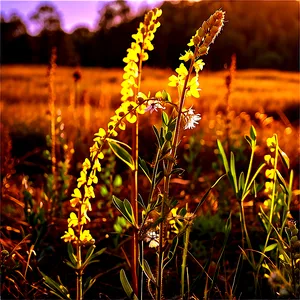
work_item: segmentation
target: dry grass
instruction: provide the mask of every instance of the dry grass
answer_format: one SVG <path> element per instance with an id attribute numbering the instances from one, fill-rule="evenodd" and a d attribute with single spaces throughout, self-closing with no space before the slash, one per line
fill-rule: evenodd
<path id="1" fill-rule="evenodd" d="M 254 123 L 258 130 L 262 141 L 274 133 L 278 134 L 282 145 L 288 144 L 287 153 L 295 157 L 299 151 L 298 135 L 299 115 L 299 73 L 285 72 L 270 70 L 245 70 L 236 72 L 230 103 L 232 111 L 230 115 L 232 122 L 232 137 L 236 132 L 236 138 L 241 137 L 249 130 L 250 123 Z M 61 110 L 66 132 L 70 136 L 74 135 L 74 128 L 80 130 L 83 135 L 87 137 L 87 142 L 92 140 L 93 134 L 101 126 L 105 125 L 113 113 L 112 109 L 117 108 L 120 102 L 120 85 L 122 81 L 123 70 L 119 69 L 87 68 L 81 68 L 82 77 L 77 86 L 79 104 L 75 108 L 71 106 L 75 93 L 75 87 L 73 78 L 74 68 L 66 67 L 58 67 L 55 86 L 57 95 L 56 107 Z M 45 133 L 49 133 L 47 66 L 2 66 L 1 101 L 1 107 L 2 122 L 13 132 L 27 128 L 27 131 Z M 200 75 L 201 98 L 192 103 L 191 99 L 187 105 L 193 105 L 198 113 L 202 113 L 202 120 L 198 130 L 203 133 L 201 143 L 214 148 L 216 139 L 224 136 L 224 119 L 226 87 L 225 83 L 226 71 L 212 73 L 204 71 Z M 142 91 L 146 93 L 165 89 L 171 94 L 173 101 L 176 97 L 176 89 L 168 87 L 168 77 L 174 72 L 169 69 L 164 70 L 158 69 L 145 68 L 143 74 Z M 265 117 L 274 116 L 268 120 L 264 121 Z"/>

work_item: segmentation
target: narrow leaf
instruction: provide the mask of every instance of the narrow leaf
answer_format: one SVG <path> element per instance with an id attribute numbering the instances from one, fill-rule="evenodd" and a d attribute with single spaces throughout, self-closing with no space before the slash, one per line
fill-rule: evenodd
<path id="1" fill-rule="evenodd" d="M 194 215 L 196 213 L 199 207 L 203 204 L 210 192 L 218 183 L 225 175 L 226 177 L 226 174 L 223 174 L 222 176 L 218 178 L 218 179 L 208 190 L 202 198 L 194 211 Z"/>
<path id="2" fill-rule="evenodd" d="M 251 147 L 252 147 L 252 142 L 251 138 L 247 135 L 244 136 L 246 137 L 244 137 Z"/>
<path id="3" fill-rule="evenodd" d="M 170 131 L 168 131 L 165 137 L 167 141 L 171 141 L 172 137 L 172 132 Z"/>
<path id="4" fill-rule="evenodd" d="M 77 258 L 75 254 L 74 255 L 74 250 L 72 244 L 70 243 L 69 242 L 67 247 L 68 253 L 68 255 L 70 260 L 73 265 L 73 267 L 76 267 L 77 263 Z"/>
<path id="5" fill-rule="evenodd" d="M 253 141 L 256 141 L 256 137 L 257 137 L 256 131 L 253 125 L 251 125 L 250 130 L 250 136 Z"/>
<path id="6" fill-rule="evenodd" d="M 145 259 L 143 259 L 143 263 L 142 268 L 147 277 L 155 284 L 156 284 L 155 278 L 148 263 Z"/>
<path id="7" fill-rule="evenodd" d="M 115 206 L 120 212 L 126 220 L 130 223 L 132 223 L 132 221 L 127 212 L 122 201 L 115 196 L 113 195 L 112 197 L 112 201 Z"/>
<path id="8" fill-rule="evenodd" d="M 135 295 L 131 286 L 127 278 L 124 270 L 122 269 L 120 272 L 120 280 L 123 288 L 125 292 L 129 299 L 136 300 L 138 300 L 137 296 Z"/>
<path id="9" fill-rule="evenodd" d="M 283 163 L 288 170 L 290 167 L 290 162 L 289 158 L 285 152 L 283 152 L 279 147 L 279 153 Z"/>
<path id="10" fill-rule="evenodd" d="M 229 172 L 229 168 L 228 161 L 226 157 L 226 155 L 223 147 L 220 141 L 221 140 L 217 140 L 217 145 L 222 158 L 224 167 L 227 174 Z"/>
<path id="11" fill-rule="evenodd" d="M 152 127 L 156 137 L 159 145 L 160 145 L 160 136 L 158 131 L 156 127 L 156 126 L 153 125 Z"/>
<path id="12" fill-rule="evenodd" d="M 162 115 L 162 120 L 164 124 L 164 125 L 168 126 L 169 120 L 168 116 L 163 110 Z"/>
<path id="13" fill-rule="evenodd" d="M 282 189 L 283 189 L 284 193 L 289 194 L 289 192 L 284 179 L 279 171 L 276 168 L 276 172 L 278 180 Z"/>
<path id="14" fill-rule="evenodd" d="M 232 152 L 231 151 L 230 167 L 230 169 L 232 176 L 235 192 L 237 195 L 238 193 L 237 178 L 236 174 L 235 163 L 234 153 Z"/>
<path id="15" fill-rule="evenodd" d="M 271 251 L 277 247 L 277 243 L 273 244 L 272 244 L 266 247 L 264 252 L 267 252 Z"/>
<path id="16" fill-rule="evenodd" d="M 245 179 L 244 172 L 241 172 L 239 178 L 238 187 L 239 191 L 244 190 L 245 184 Z"/>
<path id="17" fill-rule="evenodd" d="M 150 174 L 148 167 L 146 163 L 143 159 L 139 158 L 139 166 L 142 171 L 143 171 L 150 183 L 151 185 L 152 183 L 152 182 Z"/>
<path id="18" fill-rule="evenodd" d="M 108 143 L 110 147 L 116 156 L 119 158 L 131 168 L 131 170 L 134 170 L 134 164 L 133 160 L 131 156 L 127 151 L 126 149 L 125 149 L 121 146 L 115 142 L 113 141 L 108 141 Z"/>
<path id="19" fill-rule="evenodd" d="M 86 260 L 91 256 L 92 256 L 93 253 L 96 247 L 95 245 L 91 245 L 86 254 L 85 259 Z"/>

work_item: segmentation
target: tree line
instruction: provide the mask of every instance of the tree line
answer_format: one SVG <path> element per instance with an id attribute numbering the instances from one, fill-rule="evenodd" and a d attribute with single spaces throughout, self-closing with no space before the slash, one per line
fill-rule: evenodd
<path id="1" fill-rule="evenodd" d="M 283 70 L 299 70 L 299 1 L 227 1 L 203 1 L 197 2 L 179 1 L 175 3 L 167 1 L 160 6 L 164 13 L 160 20 L 162 25 L 157 31 L 154 42 L 155 49 L 150 55 L 149 65 L 159 67 L 168 67 L 175 68 L 178 64 L 178 57 L 183 53 L 190 38 L 206 19 L 217 9 L 221 8 L 226 11 L 226 22 L 224 31 L 205 59 L 206 67 L 213 71 L 223 69 L 225 64 L 229 63 L 231 55 L 235 53 L 237 57 L 237 67 L 241 69 L 246 68 L 269 68 Z M 108 1 L 99 14 L 98 27 L 96 31 L 92 32 L 87 28 L 83 27 L 78 28 L 69 34 L 62 30 L 60 16 L 55 7 L 50 5 L 40 5 L 30 18 L 40 29 L 40 33 L 36 36 L 29 35 L 25 24 L 19 16 L 13 14 L 8 21 L 1 17 L 1 64 L 48 64 L 52 47 L 56 47 L 58 56 L 57 64 L 62 65 L 69 65 L 113 67 L 124 67 L 123 58 L 132 40 L 131 35 L 136 32 L 137 26 L 143 18 L 143 14 L 135 16 L 131 13 L 131 8 L 127 2 L 123 0 Z"/>

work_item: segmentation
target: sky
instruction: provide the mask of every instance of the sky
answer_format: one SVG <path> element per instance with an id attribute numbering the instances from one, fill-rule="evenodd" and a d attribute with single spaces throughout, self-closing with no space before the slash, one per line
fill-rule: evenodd
<path id="1" fill-rule="evenodd" d="M 70 33 L 77 27 L 81 25 L 87 27 L 91 30 L 95 29 L 99 14 L 97 13 L 104 4 L 104 1 L 76 1 L 72 0 L 56 1 L 14 1 L 0 0 L 0 10 L 6 21 L 12 13 L 17 13 L 25 23 L 30 34 L 36 34 L 34 23 L 29 21 L 31 15 L 36 9 L 41 2 L 54 4 L 61 16 L 62 26 L 63 30 Z M 133 10 L 136 10 L 146 4 L 150 9 L 156 6 L 163 1 L 157 0 L 132 0 L 128 1 L 131 5 Z"/>

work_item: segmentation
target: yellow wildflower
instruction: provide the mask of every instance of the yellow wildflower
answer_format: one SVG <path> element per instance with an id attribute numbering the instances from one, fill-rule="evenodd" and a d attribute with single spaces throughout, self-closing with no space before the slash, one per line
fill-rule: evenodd
<path id="1" fill-rule="evenodd" d="M 275 159 L 270 156 L 272 155 L 267 154 L 269 155 L 265 155 L 264 158 L 264 159 L 268 165 L 273 166 L 274 166 Z"/>
<path id="2" fill-rule="evenodd" d="M 93 186 L 89 186 L 85 185 L 84 187 L 85 193 L 84 197 L 87 198 L 95 198 L 94 190 Z"/>
<path id="3" fill-rule="evenodd" d="M 97 170 L 99 173 L 101 170 L 101 165 L 98 158 L 96 158 L 93 166 L 93 170 Z M 99 153 L 103 155 L 103 153 L 101 152 Z"/>
<path id="4" fill-rule="evenodd" d="M 84 171 L 85 171 L 91 168 L 91 164 L 88 158 L 86 158 L 82 166 Z"/>
<path id="5" fill-rule="evenodd" d="M 199 98 L 200 96 L 199 89 L 200 91 L 199 85 L 198 78 L 199 77 L 195 76 L 188 82 L 187 86 L 188 90 L 187 92 L 187 96 L 192 96 L 196 98 Z"/>
<path id="6" fill-rule="evenodd" d="M 73 197 L 70 201 L 70 203 L 72 207 L 76 207 L 76 206 L 80 201 L 82 197 L 80 190 L 77 188 L 75 188 L 73 193 L 72 196 Z"/>
<path id="7" fill-rule="evenodd" d="M 71 211 L 70 216 L 68 219 L 68 227 L 74 227 L 78 225 L 78 219 L 77 215 L 73 212 L 72 213 Z"/>
<path id="8" fill-rule="evenodd" d="M 61 238 L 62 239 L 64 239 L 64 242 L 71 242 L 75 240 L 77 240 L 77 238 L 74 233 L 74 230 L 73 229 L 69 227 L 67 232 L 66 230 L 65 233 Z"/>
<path id="9" fill-rule="evenodd" d="M 85 182 L 86 184 L 86 171 L 82 170 L 80 173 L 80 176 L 77 180 L 78 183 L 77 186 L 79 189 Z"/>
<path id="10" fill-rule="evenodd" d="M 90 175 L 87 181 L 87 185 L 96 184 L 98 183 L 98 178 L 95 174 L 95 171 L 93 171 Z"/>
<path id="11" fill-rule="evenodd" d="M 101 141 L 99 137 L 95 138 L 94 139 L 95 143 L 94 144 L 91 148 L 90 146 L 90 155 L 93 160 L 97 154 L 98 156 L 99 147 L 97 142 L 101 143 Z"/>
<path id="12" fill-rule="evenodd" d="M 272 193 L 274 183 L 272 182 L 274 181 L 266 181 L 265 183 L 265 187 L 264 192 L 269 195 Z"/>
<path id="13" fill-rule="evenodd" d="M 80 236 L 79 238 L 82 243 L 85 244 L 89 242 L 94 242 L 94 241 L 91 235 L 89 230 L 85 230 L 82 232 L 80 232 Z"/>
<path id="14" fill-rule="evenodd" d="M 267 142 L 267 145 L 271 152 L 274 152 L 276 148 L 277 144 L 277 140 L 276 135 L 273 135 L 273 137 L 267 139 L 266 144 Z"/>
<path id="15" fill-rule="evenodd" d="M 193 58 L 194 56 L 193 52 L 190 50 L 184 52 L 186 53 L 180 57 L 179 60 L 182 60 L 186 62 Z"/>
<path id="16" fill-rule="evenodd" d="M 113 136 L 117 136 L 118 134 L 115 130 L 117 121 L 112 121 L 108 123 L 108 130 L 109 134 Z"/>
<path id="17" fill-rule="evenodd" d="M 270 179 L 274 179 L 275 171 L 274 169 L 267 169 L 265 172 L 265 176 Z"/>
<path id="18" fill-rule="evenodd" d="M 102 139 L 104 139 L 106 135 L 106 132 L 103 128 L 99 128 L 98 133 L 95 134 L 95 136 L 98 136 Z"/>

